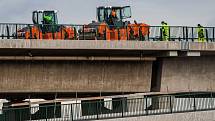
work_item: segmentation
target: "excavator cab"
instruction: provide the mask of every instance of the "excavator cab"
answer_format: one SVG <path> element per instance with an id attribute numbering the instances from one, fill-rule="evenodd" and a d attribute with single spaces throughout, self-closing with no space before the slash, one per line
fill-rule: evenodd
<path id="1" fill-rule="evenodd" d="M 108 24 L 110 26 L 117 27 L 121 28 L 120 27 L 124 26 L 123 18 L 124 19 L 131 18 L 131 10 L 130 6 L 118 7 L 111 7 L 113 6 L 107 7 L 102 6 L 97 8 L 97 16 L 98 22 L 104 22 Z M 113 13 L 114 11 L 114 16 L 112 15 Z"/>
<path id="2" fill-rule="evenodd" d="M 57 13 L 57 11 L 55 10 L 46 11 L 42 10 L 36 10 L 38 11 L 33 11 L 33 14 L 32 19 L 34 24 L 39 25 L 39 26 L 43 33 L 51 32 L 55 32 L 58 31 L 59 28 L 57 24 L 58 24 Z"/>
<path id="3" fill-rule="evenodd" d="M 55 10 L 48 11 L 40 10 L 36 10 L 38 11 L 33 11 L 33 14 L 32 19 L 34 24 L 58 24 L 57 13 L 57 11 Z M 50 21 L 49 22 L 44 18 L 49 17 L 50 17 Z"/>

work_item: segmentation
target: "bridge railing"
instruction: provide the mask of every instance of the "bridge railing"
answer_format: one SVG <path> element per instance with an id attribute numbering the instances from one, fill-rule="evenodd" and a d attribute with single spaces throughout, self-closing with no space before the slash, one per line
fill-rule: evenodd
<path id="1" fill-rule="evenodd" d="M 49 104 L 43 104 L 39 106 L 29 106 L 16 108 L 6 107 L 8 108 L 3 108 L 2 113 L 0 116 L 1 121 L 21 121 L 25 120 L 40 121 L 65 121 L 92 120 L 114 118 L 118 118 L 134 116 L 142 116 L 151 115 L 166 114 L 182 112 L 187 112 L 209 110 L 215 110 L 215 97 L 214 93 L 204 93 L 200 94 L 167 95 L 163 96 L 148 96 L 137 98 L 129 98 L 131 99 L 125 97 L 121 98 L 104 100 L 82 101 L 79 103 L 74 102 L 69 104 L 61 104 L 57 103 Z"/>
<path id="2" fill-rule="evenodd" d="M 166 32 L 164 33 L 161 26 L 120 26 L 113 26 L 91 25 L 68 25 L 63 24 L 53 25 L 46 25 L 22 24 L 4 23 L 0 23 L 0 39 L 40 39 L 63 40 L 61 39 L 70 40 L 126 40 L 149 41 L 198 41 L 198 27 L 176 26 L 170 26 Z M 203 27 L 204 31 L 203 32 L 205 41 L 210 42 L 215 42 L 215 27 Z"/>

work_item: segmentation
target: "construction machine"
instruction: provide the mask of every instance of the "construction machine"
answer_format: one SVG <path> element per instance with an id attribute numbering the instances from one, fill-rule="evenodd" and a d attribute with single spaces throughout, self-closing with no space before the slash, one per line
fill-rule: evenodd
<path id="1" fill-rule="evenodd" d="M 80 39 L 92 39 L 94 38 L 100 40 L 130 40 L 128 39 L 134 40 L 132 39 L 144 40 L 147 35 L 149 35 L 149 25 L 144 23 L 137 23 L 135 20 L 133 24 L 130 23 L 130 21 L 125 21 L 125 19 L 131 18 L 131 7 L 129 6 L 119 7 L 107 6 L 109 7 L 101 6 L 97 8 L 97 22 L 95 22 L 95 21 L 89 24 L 84 26 L 82 30 L 81 28 L 79 31 Z"/>
<path id="2" fill-rule="evenodd" d="M 20 39 L 60 39 L 58 40 L 67 39 L 76 39 L 76 31 L 74 27 L 70 26 L 59 25 L 58 22 L 57 15 L 57 11 L 55 10 L 35 10 L 37 11 L 33 11 L 32 17 L 33 23 L 33 25 L 28 25 L 28 26 L 18 30 L 17 33 L 17 37 Z"/>

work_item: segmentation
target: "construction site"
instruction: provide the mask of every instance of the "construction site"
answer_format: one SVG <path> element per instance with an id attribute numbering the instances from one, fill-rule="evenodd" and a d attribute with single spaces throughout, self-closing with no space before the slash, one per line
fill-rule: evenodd
<path id="1" fill-rule="evenodd" d="M 165 22 L 160 26 L 153 26 L 146 23 L 140 23 L 128 20 L 132 16 L 131 6 L 100 6 L 96 8 L 96 20 L 82 25 L 76 24 L 58 24 L 58 11 L 54 10 L 36 10 L 32 12 L 32 24 L 0 23 L 0 100 L 0 121 L 75 121 L 90 120 L 113 121 L 164 121 L 211 121 L 215 119 L 215 70 L 215 27 L 169 26 Z"/>

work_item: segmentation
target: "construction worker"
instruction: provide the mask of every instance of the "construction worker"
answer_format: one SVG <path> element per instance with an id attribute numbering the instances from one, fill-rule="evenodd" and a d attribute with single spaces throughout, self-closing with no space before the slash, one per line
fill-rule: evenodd
<path id="1" fill-rule="evenodd" d="M 162 26 L 161 30 L 162 32 L 162 40 L 164 41 L 168 41 L 169 37 L 169 27 L 167 23 L 163 21 L 161 22 Z"/>
<path id="2" fill-rule="evenodd" d="M 111 29 L 114 25 L 115 21 L 117 21 L 117 17 L 115 9 L 112 9 L 112 10 L 109 16 L 110 25 L 112 26 Z"/>
<path id="3" fill-rule="evenodd" d="M 196 26 L 198 26 L 197 30 L 198 34 L 198 42 L 206 42 L 204 34 L 205 33 L 204 30 L 203 26 L 199 24 Z"/>
<path id="4" fill-rule="evenodd" d="M 52 16 L 50 15 L 45 15 L 43 16 L 44 22 L 44 24 L 51 24 L 52 22 Z"/>

